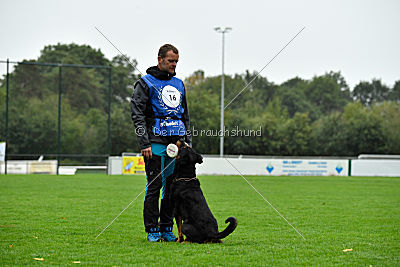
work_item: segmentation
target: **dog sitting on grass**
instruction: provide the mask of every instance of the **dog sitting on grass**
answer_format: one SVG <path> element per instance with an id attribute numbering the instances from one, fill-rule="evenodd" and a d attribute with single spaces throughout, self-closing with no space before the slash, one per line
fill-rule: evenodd
<path id="1" fill-rule="evenodd" d="M 221 240 L 234 231 L 237 225 L 237 221 L 235 217 L 230 217 L 226 219 L 225 223 L 229 223 L 225 230 L 219 233 L 217 221 L 213 215 L 207 204 L 206 200 L 200 187 L 200 183 L 196 176 L 195 163 L 201 164 L 203 160 L 201 155 L 197 153 L 185 143 L 178 141 L 177 145 L 179 149 L 179 153 L 176 159 L 174 177 L 175 177 L 171 186 L 171 201 L 174 208 L 175 218 L 178 230 L 178 238 L 177 242 L 182 242 L 184 241 L 200 243 L 221 243 Z M 183 239 L 185 234 L 186 240 Z"/>

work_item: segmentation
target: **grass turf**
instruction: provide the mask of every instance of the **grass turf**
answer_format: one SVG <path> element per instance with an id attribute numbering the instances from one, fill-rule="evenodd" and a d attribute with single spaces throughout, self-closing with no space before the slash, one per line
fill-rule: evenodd
<path id="1" fill-rule="evenodd" d="M 218 221 L 221 229 L 225 227 L 224 221 L 229 215 L 238 218 L 238 228 L 220 244 L 147 243 L 142 220 L 143 194 L 98 238 L 94 239 L 106 225 L 144 189 L 146 179 L 142 176 L 109 176 L 97 174 L 82 174 L 73 176 L 29 175 L 0 175 L 0 265 L 30 265 L 48 263 L 59 265 L 72 265 L 75 260 L 84 265 L 235 265 L 382 265 L 392 266 L 400 264 L 400 178 L 324 177 L 246 177 L 305 237 L 304 241 L 240 176 L 208 176 L 200 177 L 203 191 L 210 207 Z M 350 252 L 343 252 L 344 249 L 354 249 Z M 33 259 L 43 258 L 44 262 Z"/>

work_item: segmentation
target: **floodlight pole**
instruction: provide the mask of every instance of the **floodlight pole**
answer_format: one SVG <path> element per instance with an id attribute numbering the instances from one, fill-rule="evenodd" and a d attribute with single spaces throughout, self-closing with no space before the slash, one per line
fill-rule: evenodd
<path id="1" fill-rule="evenodd" d="M 221 87 L 221 101 L 220 105 L 221 107 L 221 112 L 220 137 L 220 156 L 222 159 L 224 152 L 224 55 L 225 37 L 225 33 L 226 33 L 233 29 L 229 27 L 220 28 L 222 27 L 216 27 L 213 29 L 219 33 L 222 33 L 222 66 Z"/>
<path id="2" fill-rule="evenodd" d="M 107 153 L 109 157 L 111 154 L 111 125 L 110 127 L 111 121 L 111 107 L 112 89 L 112 82 L 111 84 L 112 78 L 112 66 L 110 65 L 108 76 L 108 110 L 107 129 Z"/>

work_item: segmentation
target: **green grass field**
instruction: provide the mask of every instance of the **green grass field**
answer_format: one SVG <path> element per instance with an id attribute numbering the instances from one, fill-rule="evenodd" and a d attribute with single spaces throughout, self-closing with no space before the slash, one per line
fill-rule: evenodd
<path id="1" fill-rule="evenodd" d="M 215 266 L 308 265 L 389 266 L 400 265 L 400 178 L 318 177 L 246 177 L 305 237 L 304 241 L 240 176 L 208 176 L 200 177 L 202 189 L 221 229 L 225 227 L 224 221 L 229 215 L 238 218 L 238 228 L 220 244 L 147 243 L 142 220 L 143 194 L 96 240 L 97 234 L 144 189 L 146 179 L 142 176 L 109 176 L 97 174 L 81 174 L 73 176 L 31 175 L 0 175 L 0 265 L 30 265 L 41 264 L 74 265 L 73 261 L 79 261 L 81 265 L 105 265 L 109 266 L 136 265 L 210 265 Z M 33 259 L 42 257 L 45 261 L 38 261 Z M 349 253 L 343 249 L 353 249 Z"/>

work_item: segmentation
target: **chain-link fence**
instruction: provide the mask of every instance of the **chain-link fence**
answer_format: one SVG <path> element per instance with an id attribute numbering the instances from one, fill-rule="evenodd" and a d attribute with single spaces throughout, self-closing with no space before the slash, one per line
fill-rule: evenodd
<path id="1" fill-rule="evenodd" d="M 111 143 L 110 130 L 111 118 L 112 70 L 111 66 L 31 62 L 32 61 L 16 62 L 7 60 L 0 62 L 6 65 L 6 74 L 0 86 L 1 90 L 0 97 L 1 105 L 0 117 L 1 141 L 6 141 L 5 159 L 2 169 L 3 173 L 7 173 L 7 161 L 37 161 L 42 155 L 47 160 L 57 160 L 57 166 L 56 173 L 59 174 L 59 165 L 100 165 L 104 166 L 111 151 Z M 46 163 L 36 163 L 36 166 L 42 165 L 47 167 Z M 10 67 L 14 67 L 11 74 Z"/>

